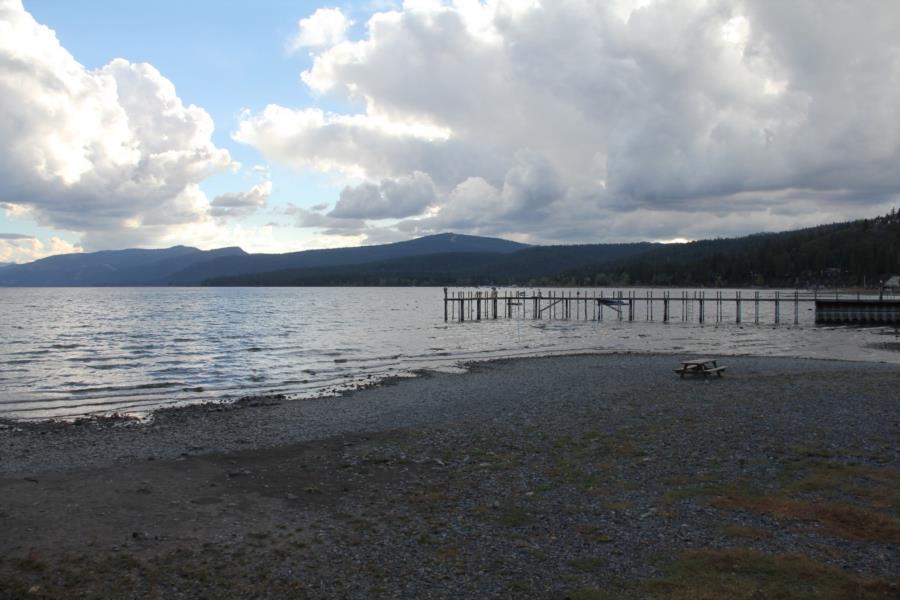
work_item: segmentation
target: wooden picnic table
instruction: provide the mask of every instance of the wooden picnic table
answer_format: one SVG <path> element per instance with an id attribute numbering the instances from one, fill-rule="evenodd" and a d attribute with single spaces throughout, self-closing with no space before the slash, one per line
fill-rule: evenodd
<path id="1" fill-rule="evenodd" d="M 717 359 L 702 358 L 696 359 L 683 360 L 681 368 L 673 370 L 683 378 L 685 374 L 700 375 L 707 377 L 713 374 L 717 374 L 720 378 L 727 367 L 717 365 Z"/>

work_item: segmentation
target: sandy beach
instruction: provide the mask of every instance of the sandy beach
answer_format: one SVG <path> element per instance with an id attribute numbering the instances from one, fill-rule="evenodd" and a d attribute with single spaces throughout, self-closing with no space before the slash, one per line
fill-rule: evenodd
<path id="1" fill-rule="evenodd" d="M 464 374 L 434 374 L 399 380 L 337 397 L 297 401 L 271 398 L 161 412 L 148 424 L 86 422 L 74 425 L 0 424 L 0 597 L 319 598 L 590 598 L 781 597 L 892 598 L 897 596 L 900 532 L 900 370 L 894 365 L 775 358 L 727 357 L 722 379 L 679 379 L 672 371 L 680 357 L 657 355 L 586 355 L 484 362 Z"/>

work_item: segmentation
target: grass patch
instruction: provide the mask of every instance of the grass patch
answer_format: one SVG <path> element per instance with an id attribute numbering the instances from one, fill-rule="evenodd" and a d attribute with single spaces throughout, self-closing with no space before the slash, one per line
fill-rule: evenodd
<path id="1" fill-rule="evenodd" d="M 752 496 L 757 495 L 756 489 L 751 481 L 745 478 L 741 478 L 729 484 L 718 483 L 710 481 L 701 482 L 694 485 L 689 485 L 668 490 L 658 500 L 661 505 L 668 505 L 681 500 L 706 496 Z"/>
<path id="2" fill-rule="evenodd" d="M 706 474 L 684 474 L 678 475 L 669 478 L 664 482 L 668 485 L 677 486 L 681 486 L 697 484 L 703 484 L 713 480 L 712 475 Z"/>
<path id="3" fill-rule="evenodd" d="M 559 460 L 555 465 L 546 470 L 545 475 L 550 478 L 563 484 L 570 484 L 576 486 L 580 492 L 591 492 L 602 487 L 604 481 L 596 474 L 591 472 L 585 467 L 591 465 L 585 465 L 580 462 L 575 461 L 568 457 Z"/>
<path id="4" fill-rule="evenodd" d="M 730 487 L 713 501 L 713 505 L 720 508 L 768 514 L 780 519 L 815 522 L 828 534 L 847 539 L 894 544 L 900 543 L 900 520 L 882 510 L 896 510 L 900 504 L 900 472 L 893 469 L 869 467 L 822 460 L 828 453 L 814 449 L 802 448 L 803 452 L 794 447 L 797 452 L 814 459 L 803 458 L 788 467 L 780 477 L 782 484 L 780 490 L 761 493 L 750 488 Z"/>
<path id="5" fill-rule="evenodd" d="M 578 534 L 587 538 L 592 541 L 602 543 L 609 543 L 613 541 L 611 537 L 605 534 L 598 526 L 589 524 L 584 524 L 576 526 L 575 530 Z"/>
<path id="6" fill-rule="evenodd" d="M 746 539 L 759 540 L 761 539 L 772 538 L 772 533 L 767 530 L 759 528 L 732 524 L 724 527 L 722 531 L 726 536 Z"/>
<path id="7" fill-rule="evenodd" d="M 900 543 L 900 520 L 874 510 L 847 504 L 808 501 L 791 499 L 781 496 L 738 496 L 730 495 L 717 498 L 713 504 L 720 508 L 769 514 L 778 518 L 805 521 L 814 521 L 820 523 L 824 530 L 833 535 L 849 539 L 887 543 Z"/>
<path id="8" fill-rule="evenodd" d="M 659 498 L 659 503 L 667 505 L 685 499 L 703 496 L 716 495 L 722 494 L 723 490 L 722 486 L 715 484 L 701 484 L 699 485 L 692 485 L 669 490 Z"/>
<path id="9" fill-rule="evenodd" d="M 629 441 L 621 441 L 623 442 L 615 443 L 608 447 L 608 451 L 611 455 L 622 458 L 640 458 L 646 456 L 646 451 Z"/>
<path id="10" fill-rule="evenodd" d="M 574 559 L 570 561 L 570 565 L 575 569 L 581 572 L 588 573 L 594 573 L 602 571 L 606 565 L 606 561 L 604 559 L 596 557 L 587 557 L 585 558 Z"/>
<path id="11" fill-rule="evenodd" d="M 677 559 L 666 577 L 647 584 L 645 589 L 651 597 L 663 600 L 716 600 L 724 598 L 736 600 L 754 600 L 760 598 L 775 598 L 785 600 L 872 600 L 895 597 L 896 590 L 883 580 L 869 580 L 854 577 L 837 568 L 817 562 L 805 556 L 791 555 L 770 555 L 746 549 L 704 550 L 686 552 Z"/>
<path id="12" fill-rule="evenodd" d="M 590 588 L 575 590 L 566 594 L 563 598 L 567 600 L 615 600 L 617 597 L 598 589 Z"/>
<path id="13" fill-rule="evenodd" d="M 827 449 L 817 445 L 812 445 L 792 444 L 794 445 L 789 445 L 787 449 L 792 453 L 804 457 L 808 457 L 829 458 L 833 456 L 833 453 Z"/>
<path id="14" fill-rule="evenodd" d="M 508 508 L 501 510 L 497 517 L 497 521 L 502 525 L 508 527 L 514 527 L 523 526 L 531 523 L 533 520 L 530 514 L 522 508 Z"/>
<path id="15" fill-rule="evenodd" d="M 842 464 L 833 462 L 816 462 L 809 466 L 804 477 L 786 486 L 785 491 L 789 493 L 813 493 L 820 492 L 837 493 L 854 496 L 864 499 L 872 506 L 876 508 L 900 509 L 900 472 L 892 469 L 885 469 Z"/>
<path id="16" fill-rule="evenodd" d="M 35 553 L 31 552 L 27 557 L 15 561 L 17 567 L 22 571 L 35 573 L 39 573 L 47 570 L 47 563 Z"/>

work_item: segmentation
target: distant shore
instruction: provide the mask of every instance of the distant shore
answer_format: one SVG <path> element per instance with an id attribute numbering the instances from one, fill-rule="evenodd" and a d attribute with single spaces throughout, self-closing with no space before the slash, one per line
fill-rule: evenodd
<path id="1" fill-rule="evenodd" d="M 209 406 L 162 412 L 148 425 L 7 426 L 0 431 L 0 526 L 0 588 L 54 598 L 80 593 L 122 597 L 162 594 L 189 597 L 206 590 L 211 596 L 409 597 L 673 597 L 722 584 L 714 576 L 719 568 L 765 592 L 803 575 L 827 585 L 857 586 L 871 597 L 889 597 L 896 589 L 900 536 L 900 441 L 898 437 L 900 370 L 896 365 L 773 358 L 727 357 L 725 377 L 709 381 L 680 379 L 672 373 L 678 359 L 662 355 L 581 355 L 477 363 L 466 375 L 432 374 L 331 398 L 296 401 L 263 398 L 232 407 Z"/>

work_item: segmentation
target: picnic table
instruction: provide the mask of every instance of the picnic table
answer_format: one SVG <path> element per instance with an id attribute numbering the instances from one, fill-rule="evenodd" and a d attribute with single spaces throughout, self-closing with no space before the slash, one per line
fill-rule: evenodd
<path id="1" fill-rule="evenodd" d="M 684 378 L 685 374 L 698 375 L 703 375 L 705 378 L 713 374 L 717 374 L 720 378 L 727 367 L 717 365 L 717 359 L 701 358 L 703 359 L 691 359 L 682 361 L 682 366 L 674 371 L 680 374 L 680 378 Z"/>

